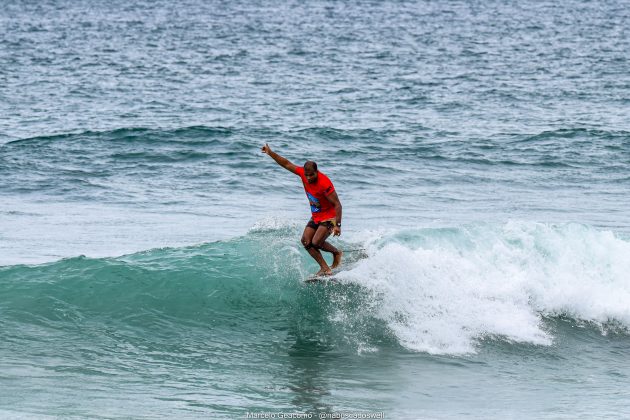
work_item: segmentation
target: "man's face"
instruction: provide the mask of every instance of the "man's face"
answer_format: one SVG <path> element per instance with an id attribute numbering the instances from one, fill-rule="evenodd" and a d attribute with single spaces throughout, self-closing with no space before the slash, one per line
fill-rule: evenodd
<path id="1" fill-rule="evenodd" d="M 311 183 L 315 183 L 317 180 L 317 171 L 315 171 L 311 168 L 305 168 L 304 175 L 308 182 Z"/>

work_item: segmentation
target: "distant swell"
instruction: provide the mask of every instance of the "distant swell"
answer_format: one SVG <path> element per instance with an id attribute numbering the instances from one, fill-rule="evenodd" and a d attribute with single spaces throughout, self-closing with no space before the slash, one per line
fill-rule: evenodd
<path id="1" fill-rule="evenodd" d="M 154 143 L 158 142 L 187 142 L 194 138 L 201 139 L 206 139 L 216 137 L 227 137 L 233 133 L 232 129 L 225 127 L 190 126 L 181 128 L 164 130 L 141 127 L 134 127 L 122 128 L 106 131 L 88 131 L 47 136 L 40 136 L 10 141 L 6 144 L 10 145 L 23 144 L 31 144 L 35 145 L 39 143 L 56 142 L 93 139 L 98 140 L 121 141 L 134 141 Z"/>
<path id="2" fill-rule="evenodd" d="M 13 193 L 43 193 L 63 198 L 90 197 L 100 199 L 103 192 L 113 199 L 131 185 L 136 184 L 130 189 L 146 188 L 145 181 L 149 179 L 164 179 L 159 188 L 153 187 L 156 192 L 171 189 L 169 185 L 174 179 L 204 177 L 213 180 L 212 166 L 229 166 L 231 159 L 252 147 L 240 137 L 235 137 L 236 130 L 224 127 L 191 126 L 183 128 L 166 130 L 143 128 L 123 128 L 104 132 L 89 131 L 60 135 L 35 137 L 13 141 L 0 146 L 0 159 L 5 163 L 0 168 L 0 174 L 6 182 L 3 188 Z M 176 169 L 181 169 L 182 173 L 178 174 Z"/>

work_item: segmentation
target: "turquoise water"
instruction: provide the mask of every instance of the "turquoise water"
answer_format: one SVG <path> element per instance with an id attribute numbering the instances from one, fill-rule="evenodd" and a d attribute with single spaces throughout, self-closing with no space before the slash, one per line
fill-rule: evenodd
<path id="1" fill-rule="evenodd" d="M 338 275 L 338 283 L 311 285 L 300 282 L 314 268 L 295 244 L 296 229 L 257 229 L 240 238 L 195 246 L 154 250 L 113 258 L 77 257 L 35 266 L 14 265 L 0 269 L 3 289 L 2 315 L 2 405 L 7 417 L 22 415 L 122 417 L 243 417 L 246 412 L 324 413 L 340 412 L 384 412 L 388 418 L 513 416 L 558 417 L 615 416 L 628 410 L 627 357 L 630 290 L 627 284 L 629 242 L 576 224 L 562 227 L 512 225 L 493 233 L 491 228 L 423 229 L 373 241 L 368 250 L 347 252 L 347 270 Z"/>
<path id="2" fill-rule="evenodd" d="M 623 2 L 309 2 L 117 2 L 47 0 L 27 3 L 10 1 L 0 11 L 0 224 L 0 416 L 10 418 L 244 418 L 249 413 L 383 413 L 384 418 L 619 418 L 629 411 L 627 355 L 630 344 L 630 156 L 628 35 L 630 16 Z M 330 285 L 302 283 L 317 267 L 298 242 L 310 211 L 299 180 L 259 152 L 265 142 L 298 165 L 311 158 L 333 181 L 344 206 L 343 235 L 334 243 L 346 250 L 345 268 Z"/>

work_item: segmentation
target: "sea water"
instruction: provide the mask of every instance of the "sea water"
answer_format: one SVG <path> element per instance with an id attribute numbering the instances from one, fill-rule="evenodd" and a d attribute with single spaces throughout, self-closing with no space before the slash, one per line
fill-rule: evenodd
<path id="1" fill-rule="evenodd" d="M 328 417 L 335 413 L 388 418 L 620 418 L 629 414 L 630 298 L 630 12 L 624 1 L 545 1 L 326 1 L 280 2 L 40 0 L 3 2 L 0 18 L 0 418 L 253 418 L 260 415 Z M 345 250 L 345 266 L 335 283 L 315 285 L 302 283 L 317 267 L 298 241 L 310 210 L 299 179 L 259 151 L 264 143 L 299 166 L 311 159 L 332 179 L 343 206 L 343 232 L 333 243 Z"/>

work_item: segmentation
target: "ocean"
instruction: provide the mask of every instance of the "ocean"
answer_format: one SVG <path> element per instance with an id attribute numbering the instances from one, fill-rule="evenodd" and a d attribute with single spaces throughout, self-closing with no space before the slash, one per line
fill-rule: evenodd
<path id="1" fill-rule="evenodd" d="M 427 419 L 624 418 L 630 413 L 630 61 L 630 9 L 625 1 L 289 1 L 7 0 L 0 13 L 0 418 L 356 418 Z M 343 235 L 330 241 L 346 252 L 335 283 L 303 283 L 318 268 L 299 242 L 310 211 L 300 180 L 260 151 L 265 143 L 298 166 L 312 159 L 333 182 L 343 206 Z"/>

